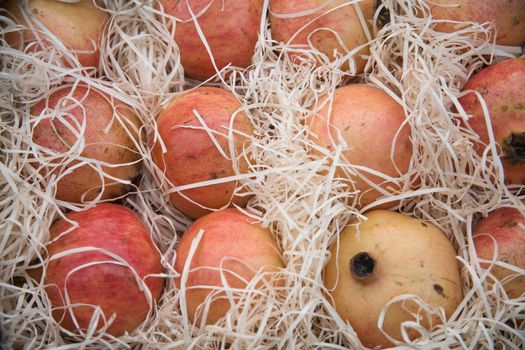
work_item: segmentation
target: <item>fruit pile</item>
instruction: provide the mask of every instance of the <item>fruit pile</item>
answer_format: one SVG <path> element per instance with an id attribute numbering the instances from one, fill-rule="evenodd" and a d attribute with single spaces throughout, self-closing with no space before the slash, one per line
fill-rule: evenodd
<path id="1" fill-rule="evenodd" d="M 525 341 L 525 59 L 520 57 L 525 40 L 525 1 L 421 0 L 311 0 L 307 1 L 159 0 L 7 0 L 1 5 L 0 144 L 0 342 L 8 348 L 231 348 L 236 349 L 385 348 L 395 346 L 426 348 L 519 348 Z"/>

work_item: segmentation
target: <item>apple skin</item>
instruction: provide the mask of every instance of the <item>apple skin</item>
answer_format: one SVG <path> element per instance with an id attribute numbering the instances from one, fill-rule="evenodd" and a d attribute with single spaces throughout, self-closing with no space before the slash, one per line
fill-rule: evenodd
<path id="1" fill-rule="evenodd" d="M 207 296 L 213 292 L 212 287 L 222 287 L 220 272 L 211 268 L 223 267 L 228 284 L 233 288 L 244 288 L 246 284 L 232 273 L 233 271 L 247 281 L 251 280 L 255 275 L 254 271 L 277 272 L 284 267 L 278 245 L 272 234 L 253 219 L 233 207 L 206 215 L 197 220 L 184 234 L 178 245 L 175 266 L 177 272 L 182 273 L 187 262 L 191 245 L 201 229 L 205 231 L 190 264 L 190 269 L 203 268 L 198 270 L 189 272 L 186 284 L 186 294 L 182 297 L 186 300 L 188 316 L 192 322 L 196 319 L 200 323 L 202 315 L 198 311 L 199 305 L 203 303 Z M 213 324 L 226 314 L 230 307 L 228 299 L 216 299 L 211 304 L 205 323 Z M 181 284 L 180 277 L 175 281 L 179 289 Z M 195 286 L 209 286 L 210 288 L 195 288 Z"/>
<path id="2" fill-rule="evenodd" d="M 353 84 L 336 89 L 330 116 L 328 104 L 309 120 L 310 138 L 319 145 L 333 151 L 331 139 L 338 141 L 337 130 L 341 133 L 349 148 L 343 154 L 348 162 L 355 165 L 365 166 L 393 177 L 399 177 L 397 167 L 402 175 L 408 171 L 412 154 L 412 146 L 410 138 L 410 129 L 407 124 L 400 130 L 395 145 L 394 162 L 390 158 L 391 147 L 397 132 L 406 118 L 403 108 L 385 92 L 375 86 L 360 84 Z M 363 192 L 360 198 L 360 207 L 364 207 L 382 197 L 381 193 L 373 189 L 363 180 L 355 176 L 351 179 L 355 182 L 355 187 Z M 362 173 L 376 184 L 381 184 L 384 180 L 376 176 Z M 343 178 L 349 178 L 342 169 L 338 169 L 337 175 Z M 392 201 L 378 208 L 386 208 L 396 205 Z M 392 183 L 384 183 L 381 187 L 396 186 Z M 329 118 L 330 127 L 326 124 Z"/>
<path id="3" fill-rule="evenodd" d="M 240 102 L 228 91 L 212 87 L 199 87 L 174 98 L 168 106 L 158 116 L 157 123 L 159 134 L 167 149 L 167 153 L 163 154 L 159 143 L 154 143 L 152 155 L 154 161 L 172 183 L 178 186 L 235 175 L 231 160 L 223 157 L 205 130 L 187 128 L 192 127 L 203 127 L 192 111 L 196 110 L 209 128 L 227 135 L 233 113 L 241 107 Z M 234 205 L 245 206 L 250 196 L 233 196 L 238 183 L 234 181 L 181 191 L 184 195 L 207 208 L 220 209 L 221 207 Z M 181 211 L 193 218 L 197 218 L 211 211 L 191 202 L 176 191 L 170 194 L 170 202 Z M 249 135 L 253 134 L 253 128 L 249 119 L 243 111 L 234 116 L 233 129 Z M 241 153 L 244 147 L 249 146 L 249 139 L 234 133 L 233 138 L 237 155 Z M 222 149 L 229 155 L 229 142 L 226 136 L 214 134 Z M 248 172 L 248 164 L 243 159 L 239 159 L 239 172 L 244 173 Z"/>
<path id="4" fill-rule="evenodd" d="M 123 123 L 130 131 L 134 139 L 138 136 L 133 132 L 133 127 L 138 128 L 140 124 L 138 117 L 134 114 L 129 106 L 118 100 L 114 100 L 113 105 L 107 100 L 111 98 L 95 88 L 84 85 L 79 85 L 73 90 L 73 85 L 63 85 L 32 107 L 30 111 L 31 115 L 38 116 L 47 108 L 56 108 L 60 100 L 64 101 L 60 108 L 75 106 L 61 115 L 65 117 L 68 112 L 81 125 L 84 121 L 84 110 L 86 127 L 84 135 L 85 146 L 81 156 L 113 164 L 136 163 L 114 167 L 101 166 L 105 172 L 117 178 L 125 180 L 132 179 L 138 175 L 140 168 L 140 156 L 131 137 L 125 131 Z M 96 170 L 85 164 L 69 173 L 59 181 L 55 198 L 70 202 L 81 203 L 84 192 L 86 201 L 95 199 L 100 192 L 101 181 Z M 33 141 L 39 145 L 58 152 L 68 152 L 77 139 L 64 123 L 56 118 L 44 119 L 35 126 L 33 132 Z M 106 187 L 102 195 L 102 199 L 115 198 L 125 193 L 128 185 L 118 183 L 114 184 L 114 179 L 104 178 Z M 70 99 L 61 100 L 69 94 L 81 104 L 77 104 Z M 114 116 L 115 112 L 122 118 L 122 125 Z M 79 161 L 72 161 L 67 167 L 73 167 Z M 43 171 L 56 172 L 63 169 L 49 169 Z M 69 116 L 68 121 L 75 125 Z M 105 132 L 108 125 L 112 126 Z"/>
<path id="5" fill-rule="evenodd" d="M 516 208 L 500 208 L 493 211 L 485 218 L 479 221 L 474 228 L 473 233 L 473 239 L 474 245 L 478 258 L 489 260 L 494 258 L 495 241 L 498 247 L 498 253 L 497 260 L 525 269 L 525 218 Z M 509 298 L 517 298 L 525 293 L 525 276 L 522 275 L 503 284 Z M 511 275 L 515 275 L 515 272 L 499 266 L 492 267 L 491 273 L 500 281 Z M 490 264 L 482 264 L 482 267 L 488 268 Z"/>
<path id="6" fill-rule="evenodd" d="M 525 0 L 432 0 L 430 6 L 430 8 L 433 19 L 474 22 L 481 24 L 487 22 L 494 22 L 496 31 L 496 43 L 501 45 L 520 46 L 525 43 L 525 22 L 524 17 L 525 11 Z M 453 32 L 457 30 L 454 23 L 440 23 L 435 25 L 434 29 L 443 32 Z M 459 5 L 457 6 L 445 6 L 447 5 Z"/>
<path id="7" fill-rule="evenodd" d="M 162 267 L 159 252 L 152 242 L 149 230 L 134 212 L 120 205 L 110 204 L 100 204 L 83 212 L 69 213 L 66 218 L 77 222 L 80 226 L 66 234 L 59 236 L 71 227 L 70 223 L 62 219 L 53 224 L 50 230 L 50 242 L 47 248 L 50 259 L 57 254 L 74 248 L 93 247 L 104 249 L 119 256 L 131 266 L 148 287 L 154 301 L 159 301 L 165 281 L 157 277 L 145 277 L 149 275 L 162 273 Z M 106 332 L 115 336 L 119 336 L 136 328 L 146 317 L 150 308 L 144 293 L 139 288 L 132 272 L 126 267 L 108 263 L 104 263 L 83 268 L 71 273 L 67 281 L 67 291 L 72 304 L 81 303 L 100 306 L 107 318 L 116 313 L 116 318 Z M 53 316 L 63 327 L 74 333 L 78 332 L 69 312 L 64 312 L 60 307 L 64 306 L 65 281 L 68 274 L 77 267 L 93 262 L 102 261 L 114 261 L 114 259 L 99 251 L 90 251 L 63 256 L 48 262 L 45 275 L 46 292 L 54 309 Z M 89 325 L 93 311 L 92 307 L 83 306 L 71 308 L 81 329 L 85 331 Z M 99 323 L 98 327 L 104 326 Z"/>
<path id="8" fill-rule="evenodd" d="M 525 58 L 505 60 L 485 68 L 470 78 L 462 90 L 474 90 L 480 93 L 486 102 L 496 143 L 503 148 L 502 162 L 506 184 L 525 184 Z M 471 116 L 468 123 L 476 133 L 480 136 L 480 140 L 486 145 L 490 142 L 481 104 L 475 94 L 470 93 L 458 99 L 467 114 Z M 480 144 L 477 149 L 478 153 L 482 154 L 485 147 Z"/>
<path id="9" fill-rule="evenodd" d="M 308 45 L 309 36 L 313 46 L 331 59 L 335 59 L 334 54 L 335 49 L 340 54 L 346 52 L 333 32 L 325 30 L 318 31 L 312 34 L 312 32 L 321 28 L 327 28 L 337 32 L 347 49 L 351 50 L 369 42 L 362 27 L 354 5 L 347 5 L 319 18 L 298 33 L 290 43 L 294 45 Z M 299 17 L 283 18 L 270 14 L 272 36 L 276 41 L 286 43 L 304 26 L 322 14 L 348 1 L 346 0 L 335 0 L 321 10 L 309 15 Z M 278 14 L 291 14 L 311 10 L 323 6 L 327 0 L 270 0 L 270 7 L 272 12 Z M 365 0 L 358 3 L 366 21 L 370 26 L 376 7 L 377 0 Z M 359 57 L 359 55 L 368 54 L 369 50 L 367 46 L 356 54 L 356 61 L 357 73 L 362 72 L 367 61 Z M 349 69 L 349 64 L 345 63 L 341 68 L 345 70 Z"/>
<path id="10" fill-rule="evenodd" d="M 85 67 L 99 67 L 100 55 L 99 47 L 102 36 L 109 19 L 110 15 L 95 6 L 93 0 L 82 0 L 76 3 L 68 3 L 59 1 L 39 0 L 28 0 L 28 11 L 32 14 L 52 33 L 63 42 L 64 46 L 76 54 L 81 65 Z M 17 47 L 21 44 L 24 48 L 33 43 L 31 50 L 39 50 L 43 49 L 36 43 L 36 37 L 28 30 L 24 30 L 22 35 L 15 33 L 7 34 L 6 39 L 10 46 Z M 15 0 L 7 0 L 4 5 L 6 10 L 10 12 L 17 23 L 27 26 L 19 7 L 21 1 Z M 70 63 L 64 58 L 64 65 L 71 67 Z"/>
<path id="11" fill-rule="evenodd" d="M 393 345 L 381 332 L 377 326 L 381 309 L 394 297 L 404 294 L 414 294 L 430 305 L 443 308 L 448 317 L 455 311 L 462 299 L 462 284 L 453 246 L 439 229 L 429 223 L 394 212 L 378 210 L 369 212 L 365 215 L 368 220 L 359 223 L 359 234 L 354 225 L 348 226 L 340 235 L 339 246 L 334 243 L 330 249 L 331 258 L 325 268 L 324 283 L 334 301 L 336 310 L 341 317 L 349 322 L 363 344 L 367 347 L 388 347 Z M 387 312 L 383 328 L 388 334 L 396 339 L 401 340 L 400 323 L 414 319 L 402 308 L 401 303 L 395 303 Z M 376 261 L 373 272 L 361 279 L 356 278 L 351 271 L 353 257 L 362 252 L 366 253 Z M 417 307 L 413 301 L 406 303 L 406 308 L 417 313 Z M 440 324 L 439 318 L 433 318 L 432 325 Z M 409 336 L 414 338 L 418 334 L 409 330 Z M 422 321 L 423 326 L 428 327 L 428 322 Z"/>
<path id="12" fill-rule="evenodd" d="M 263 2 L 262 0 L 245 0 L 241 1 L 229 0 L 215 1 L 197 20 L 205 36 L 219 70 L 230 64 L 236 67 L 247 68 L 251 63 L 259 33 Z M 216 71 L 206 49 L 199 36 L 187 5 L 189 3 L 194 14 L 198 14 L 212 1 L 208 0 L 159 0 L 166 13 L 186 22 L 176 22 L 175 40 L 179 48 L 181 61 L 185 74 L 189 77 L 201 80 L 205 80 L 215 75 Z"/>

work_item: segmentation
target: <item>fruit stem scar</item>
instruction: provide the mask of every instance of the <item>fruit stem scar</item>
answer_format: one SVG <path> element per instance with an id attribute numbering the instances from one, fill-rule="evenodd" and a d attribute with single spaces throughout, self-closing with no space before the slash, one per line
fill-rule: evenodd
<path id="1" fill-rule="evenodd" d="M 524 164 L 525 162 L 525 132 L 519 132 L 517 133 L 513 132 L 503 140 L 502 145 L 503 150 L 504 154 L 503 158 L 513 165 Z"/>
<path id="2" fill-rule="evenodd" d="M 359 280 L 363 280 L 372 277 L 375 270 L 376 265 L 376 261 L 369 253 L 365 252 L 360 252 L 353 256 L 350 261 L 350 270 L 354 278 Z"/>

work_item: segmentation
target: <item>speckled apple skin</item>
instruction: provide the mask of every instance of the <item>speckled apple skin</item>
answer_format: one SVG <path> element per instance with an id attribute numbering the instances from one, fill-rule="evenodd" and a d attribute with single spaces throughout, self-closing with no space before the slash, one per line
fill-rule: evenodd
<path id="1" fill-rule="evenodd" d="M 503 147 L 502 160 L 506 184 L 525 184 L 525 156 L 523 146 L 525 142 L 525 58 L 505 60 L 485 68 L 470 78 L 463 88 L 464 91 L 471 90 L 479 92 L 484 99 L 487 106 L 496 143 Z M 481 140 L 485 145 L 489 144 L 488 131 L 480 101 L 474 93 L 469 93 L 459 100 L 466 113 L 470 116 L 469 123 L 473 130 L 479 135 Z M 504 147 L 505 141 L 511 134 L 520 135 L 522 141 L 520 161 L 516 162 L 508 158 Z M 476 145 L 478 153 L 482 154 L 485 148 L 482 144 Z"/>
<path id="2" fill-rule="evenodd" d="M 176 272 L 182 273 L 188 259 L 190 247 L 200 230 L 205 230 L 190 264 L 190 269 L 201 267 L 204 269 L 189 272 L 185 297 L 189 319 L 201 321 L 197 310 L 199 306 L 212 291 L 212 286 L 222 286 L 220 271 L 210 269 L 222 266 L 224 270 L 231 271 L 237 274 L 247 281 L 251 280 L 255 274 L 254 272 L 262 269 L 266 272 L 275 272 L 284 267 L 278 245 L 272 234 L 253 219 L 234 208 L 230 208 L 203 216 L 194 223 L 184 234 L 179 243 L 175 265 Z M 226 314 L 230 307 L 229 301 L 225 299 L 217 299 L 211 305 L 205 323 L 213 324 Z M 228 284 L 233 288 L 245 288 L 245 283 L 230 272 L 225 272 Z M 193 288 L 196 286 L 210 286 L 210 288 Z M 176 283 L 180 287 L 181 280 L 177 278 Z M 227 260 L 232 258 L 237 260 Z"/>
<path id="3" fill-rule="evenodd" d="M 443 308 L 448 318 L 455 311 L 462 299 L 462 284 L 455 250 L 444 234 L 437 228 L 429 223 L 394 212 L 379 210 L 366 212 L 367 221 L 360 222 L 358 232 L 355 225 L 350 225 L 341 233 L 338 244 L 334 244 L 330 249 L 331 257 L 325 269 L 324 283 L 334 301 L 334 305 L 339 315 L 350 323 L 364 346 L 372 348 L 378 346 L 384 348 L 394 346 L 381 332 L 377 326 L 381 310 L 392 298 L 405 294 L 416 295 L 429 305 Z M 401 340 L 400 326 L 402 322 L 415 319 L 399 303 L 395 303 L 387 312 L 383 326 L 383 330 L 396 339 Z M 366 252 L 376 260 L 376 266 L 372 276 L 366 280 L 357 280 L 350 271 L 350 260 L 359 252 Z M 413 312 L 417 312 L 418 308 L 414 302 L 407 302 L 406 307 Z M 419 335 L 412 330 L 407 333 L 413 339 Z M 439 318 L 433 316 L 432 325 L 440 324 Z M 425 319 L 421 323 L 428 328 L 430 324 Z"/>
<path id="4" fill-rule="evenodd" d="M 260 29 L 263 0 L 245 0 L 241 1 L 229 0 L 215 1 L 198 19 L 199 25 L 205 36 L 219 70 L 231 63 L 232 66 L 244 68 L 248 67 L 251 63 Z M 165 12 L 183 21 L 176 24 L 175 40 L 179 48 L 181 60 L 186 75 L 194 79 L 205 80 L 215 75 L 216 71 L 212 64 L 209 54 L 201 40 L 187 5 L 188 2 L 193 13 L 197 15 L 212 1 L 208 0 L 191 0 L 187 1 L 167 0 L 160 0 Z"/>
<path id="5" fill-rule="evenodd" d="M 518 209 L 512 208 L 500 208 L 493 211 L 485 218 L 479 221 L 475 226 L 473 231 L 474 239 L 474 245 L 478 258 L 489 260 L 494 259 L 525 269 L 525 218 Z M 519 298 L 525 291 L 525 276 L 520 276 L 511 280 L 505 282 L 503 286 L 510 298 Z M 501 281 L 509 276 L 516 273 L 503 267 L 496 266 L 490 272 Z M 495 257 L 495 242 L 497 245 L 499 254 Z M 482 264 L 483 267 L 488 268 L 489 264 Z"/>
<path id="6" fill-rule="evenodd" d="M 113 335 L 119 336 L 134 329 L 145 319 L 150 308 L 144 293 L 139 287 L 133 274 L 128 267 L 105 263 L 91 266 L 72 272 L 76 268 L 88 263 L 115 260 L 103 253 L 95 251 L 67 255 L 48 262 L 45 274 L 46 291 L 54 309 L 53 316 L 63 327 L 73 332 L 79 333 L 69 312 L 64 313 L 66 285 L 71 304 L 82 303 L 100 306 L 108 318 L 116 313 L 116 319 L 106 332 Z M 117 255 L 134 269 L 138 275 L 147 285 L 154 301 L 159 300 L 164 284 L 163 278 L 145 276 L 153 274 L 160 274 L 162 270 L 160 255 L 153 243 L 149 231 L 137 214 L 122 206 L 114 204 L 100 204 L 83 212 L 69 213 L 66 218 L 77 222 L 79 226 L 69 233 L 61 234 L 70 228 L 71 224 L 62 219 L 53 224 L 50 230 L 50 242 L 47 247 L 48 255 L 52 260 L 54 255 L 74 248 L 91 247 L 103 249 Z M 87 306 L 71 308 L 80 327 L 84 332 L 89 325 L 94 308 Z M 101 320 L 97 327 L 104 326 Z"/>
<path id="7" fill-rule="evenodd" d="M 329 28 L 337 33 L 348 51 L 369 42 L 362 27 L 354 5 L 341 7 L 315 20 L 314 19 L 324 13 L 347 2 L 347 0 L 335 0 L 321 10 L 309 15 L 297 17 L 282 18 L 275 15 L 270 15 L 272 36 L 274 40 L 285 43 L 307 45 L 309 36 L 314 47 L 331 59 L 335 59 L 334 49 L 341 55 L 346 53 L 333 32 L 326 30 L 317 30 L 323 28 Z M 270 7 L 272 12 L 280 15 L 291 14 L 311 10 L 323 6 L 327 0 L 270 0 Z M 370 27 L 376 5 L 377 0 L 366 0 L 358 3 L 365 19 Z M 355 55 L 357 72 L 362 72 L 366 62 L 360 55 L 366 55 L 370 51 L 366 46 Z M 297 32 L 311 21 L 313 22 L 299 32 Z M 345 63 L 342 68 L 347 70 L 349 65 Z"/>
<path id="8" fill-rule="evenodd" d="M 73 89 L 73 85 L 64 85 L 39 102 L 31 108 L 30 113 L 34 116 L 40 116 L 46 107 L 50 109 L 59 108 L 64 111 L 62 115 L 79 131 L 82 124 L 86 124 L 84 139 L 86 145 L 81 156 L 113 164 L 136 163 L 113 167 L 102 166 L 105 172 L 117 178 L 124 180 L 131 180 L 138 175 L 140 167 L 140 156 L 133 141 L 137 136 L 133 129 L 139 127 L 140 122 L 129 106 L 118 100 L 114 100 L 112 105 L 108 96 L 92 87 L 80 85 Z M 96 170 L 87 165 L 83 165 L 63 177 L 59 182 L 57 187 L 56 198 L 65 201 L 80 203 L 84 194 L 84 201 L 94 200 L 101 190 L 102 182 Z M 35 125 L 33 132 L 33 141 L 39 145 L 57 152 L 67 152 L 77 140 L 75 134 L 69 130 L 65 123 L 56 118 L 46 118 Z M 102 199 L 115 198 L 127 192 L 127 184 L 115 184 L 113 180 L 106 177 L 104 181 L 106 187 L 102 195 Z M 49 167 L 43 171 L 57 174 L 66 169 Z M 73 99 L 80 101 L 80 106 L 70 98 L 63 99 L 70 94 Z M 121 117 L 122 123 L 113 117 L 116 112 Z M 66 168 L 70 168 L 79 162 L 74 160 Z M 124 126 L 129 129 L 130 135 L 126 131 Z M 68 106 L 76 106 L 68 110 Z M 72 116 L 66 117 L 67 113 Z M 74 123 L 75 119 L 79 125 Z"/>
<path id="9" fill-rule="evenodd" d="M 211 87 L 200 87 L 174 98 L 168 106 L 159 115 L 157 121 L 158 130 L 161 138 L 166 146 L 167 152 L 163 153 L 159 143 L 154 144 L 152 154 L 154 161 L 172 183 L 178 186 L 236 175 L 231 160 L 224 157 L 217 148 L 194 114 L 195 109 L 210 129 L 222 133 L 223 135 L 213 134 L 226 155 L 230 155 L 229 149 L 228 130 L 233 117 L 233 129 L 248 135 L 253 134 L 253 127 L 247 115 L 242 111 L 234 116 L 234 112 L 241 108 L 240 102 L 228 91 Z M 207 208 L 217 209 L 234 204 L 245 206 L 250 196 L 233 196 L 238 184 L 235 180 L 224 183 L 200 187 L 170 194 L 170 202 L 181 211 L 193 218 L 197 218 L 211 211 L 191 202 L 185 196 Z M 244 147 L 249 146 L 249 138 L 233 133 L 236 155 L 240 155 Z M 247 173 L 249 164 L 243 158 L 238 161 L 240 173 Z"/>
<path id="10" fill-rule="evenodd" d="M 330 150 L 334 148 L 331 140 L 338 144 L 338 130 L 349 148 L 343 152 L 344 156 L 349 163 L 367 167 L 383 173 L 392 177 L 397 177 L 407 172 L 412 154 L 412 145 L 410 139 L 410 129 L 408 124 L 401 127 L 406 120 L 404 109 L 385 92 L 375 86 L 360 84 L 353 84 L 336 89 L 330 114 L 328 104 L 309 120 L 310 138 L 318 144 Z M 360 198 L 360 207 L 363 207 L 384 196 L 357 176 L 352 176 L 356 188 L 362 191 Z M 384 180 L 376 176 L 363 173 L 376 184 L 381 184 Z M 397 136 L 393 162 L 391 158 L 391 147 L 394 142 L 396 134 L 400 128 L 402 129 Z M 350 178 L 342 169 L 338 169 L 337 174 L 344 178 Z M 392 183 L 383 183 L 381 187 L 396 186 Z M 395 206 L 391 202 L 385 206 Z"/>
<path id="11" fill-rule="evenodd" d="M 447 20 L 483 23 L 489 22 L 495 24 L 497 34 L 496 39 L 496 43 L 501 45 L 520 46 L 525 43 L 525 0 L 432 0 L 430 5 L 432 17 L 439 20 Z M 448 32 L 453 32 L 457 30 L 456 25 L 451 23 L 439 23 L 434 27 L 437 31 Z"/>
<path id="12" fill-rule="evenodd" d="M 95 6 L 93 0 L 82 0 L 76 3 L 68 3 L 59 1 L 39 0 L 28 0 L 28 11 L 33 15 L 52 33 L 63 42 L 64 46 L 76 54 L 81 65 L 85 67 L 98 67 L 100 60 L 100 41 L 110 16 L 105 12 Z M 41 50 L 40 45 L 35 45 L 36 39 L 32 32 L 25 30 L 22 35 L 16 33 L 8 34 L 6 38 L 9 44 L 14 47 L 31 45 L 31 50 Z M 18 23 L 26 25 L 19 7 L 20 0 L 7 0 L 4 5 Z M 66 66 L 72 65 L 64 59 Z"/>

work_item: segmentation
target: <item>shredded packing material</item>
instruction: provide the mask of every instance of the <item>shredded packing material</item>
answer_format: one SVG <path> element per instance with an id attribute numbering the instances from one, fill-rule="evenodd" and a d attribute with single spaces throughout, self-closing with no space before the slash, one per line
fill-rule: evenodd
<path id="1" fill-rule="evenodd" d="M 186 186 L 172 185 L 152 161 L 150 144 L 159 140 L 155 118 L 168 101 L 182 91 L 201 85 L 199 81 L 185 80 L 173 36 L 177 19 L 166 15 L 150 1 L 101 1 L 100 6 L 112 15 L 101 48 L 99 74 L 79 66 L 74 56 L 44 27 L 34 24 L 32 29 L 49 40 L 39 52 L 8 47 L 5 42 L 5 33 L 22 30 L 0 12 L 2 71 L 0 78 L 0 146 L 2 150 L 0 168 L 0 322 L 8 348 L 135 348 L 256 349 L 359 348 L 363 347 L 349 324 L 338 316 L 323 285 L 322 272 L 329 257 L 328 246 L 337 243 L 338 234 L 351 220 L 362 217 L 361 212 L 383 203 L 400 200 L 398 211 L 428 221 L 440 228 L 454 245 L 461 265 L 464 299 L 455 313 L 431 330 L 420 329 L 416 320 L 403 326 L 419 330 L 419 339 L 397 339 L 395 344 L 423 348 L 518 348 L 524 342 L 525 302 L 521 299 L 508 299 L 500 284 L 493 284 L 490 270 L 482 269 L 472 247 L 472 226 L 481 216 L 502 205 L 525 211 L 518 186 L 504 186 L 497 145 L 492 141 L 481 157 L 473 148 L 478 136 L 463 122 L 469 119 L 458 102 L 462 86 L 475 71 L 499 57 L 512 55 L 517 49 L 494 46 L 489 24 L 460 23 L 455 33 L 436 33 L 425 0 L 384 0 L 375 14 L 372 30 L 365 29 L 370 40 L 370 53 L 364 73 L 356 76 L 352 57 L 358 49 L 342 53 L 333 61 L 310 46 L 298 47 L 272 41 L 268 18 L 269 1 L 265 0 L 260 34 L 251 68 L 226 67 L 206 84 L 223 87 L 236 95 L 256 129 L 250 145 L 237 155 L 232 143 L 223 151 L 235 164 L 242 156 L 250 163 L 250 173 Z M 63 83 L 87 84 L 131 106 L 142 122 L 137 143 L 142 160 L 141 176 L 130 183 L 130 192 L 118 200 L 138 213 L 152 232 L 152 238 L 162 255 L 166 285 L 159 305 L 153 305 L 149 316 L 137 329 L 117 339 L 96 330 L 94 321 L 83 337 L 62 330 L 53 318 L 41 278 L 31 273 L 49 260 L 45 250 L 50 225 L 68 210 L 78 211 L 94 206 L 97 201 L 74 204 L 53 199 L 58 178 L 44 175 L 42 164 L 79 160 L 84 142 L 80 129 L 78 147 L 63 154 L 50 155 L 32 141 L 32 125 L 46 115 L 31 116 L 29 108 Z M 192 222 L 168 203 L 169 192 L 234 180 L 239 182 L 239 192 L 254 196 L 248 206 L 250 216 L 261 215 L 262 226 L 269 227 L 280 243 L 286 268 L 277 276 L 283 283 L 269 284 L 261 273 L 243 290 L 233 290 L 226 285 L 217 288 L 198 311 L 204 316 L 212 298 L 227 295 L 233 305 L 224 318 L 214 325 L 191 324 L 185 311 L 181 291 L 175 287 L 174 278 L 180 275 L 173 268 L 178 238 Z M 360 211 L 356 208 L 359 192 L 336 174 L 337 167 L 356 177 L 379 171 L 348 164 L 343 157 L 344 144 L 335 144 L 332 150 L 321 148 L 308 137 L 307 119 L 331 101 L 336 87 L 354 82 L 375 84 L 403 105 L 411 131 L 413 154 L 409 171 L 395 180 L 401 190 L 392 190 L 383 199 Z M 400 296 L 391 303 L 412 299 L 420 303 L 422 312 L 440 312 L 412 296 Z M 84 163 L 102 172 L 100 161 L 83 159 Z M 111 320 L 98 309 L 93 321 Z M 290 59 L 289 52 L 301 52 L 301 61 Z M 72 62 L 72 69 L 63 66 L 62 56 Z M 350 62 L 350 71 L 339 69 L 344 62 Z M 223 133 L 230 136 L 237 131 L 228 128 Z M 358 6 L 358 1 L 349 1 L 349 6 Z"/>

